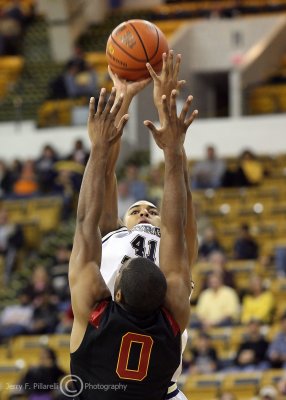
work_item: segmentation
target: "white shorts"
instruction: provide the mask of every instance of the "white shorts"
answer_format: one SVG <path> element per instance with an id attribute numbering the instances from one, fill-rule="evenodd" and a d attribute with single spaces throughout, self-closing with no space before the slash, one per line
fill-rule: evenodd
<path id="1" fill-rule="evenodd" d="M 188 400 L 184 394 L 179 390 L 178 391 L 177 385 L 175 382 L 173 385 L 169 387 L 168 394 L 166 398 L 168 400 Z M 173 397 L 172 395 L 173 393 Z"/>

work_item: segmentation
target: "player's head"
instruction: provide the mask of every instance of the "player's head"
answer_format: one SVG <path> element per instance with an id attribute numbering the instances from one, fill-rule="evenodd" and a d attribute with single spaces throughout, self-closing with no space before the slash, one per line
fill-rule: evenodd
<path id="1" fill-rule="evenodd" d="M 165 277 L 158 266 L 146 258 L 139 257 L 127 260 L 119 271 L 115 284 L 114 293 L 115 300 L 120 303 L 129 311 L 142 316 L 150 315 L 163 304 L 166 295 L 167 285 Z"/>
<path id="2" fill-rule="evenodd" d="M 132 229 L 136 225 L 142 223 L 148 223 L 154 226 L 160 227 L 161 217 L 160 219 L 160 214 L 158 209 L 155 205 L 148 201 L 142 200 L 143 201 L 138 201 L 129 207 L 124 217 L 124 223 L 128 229 Z"/>

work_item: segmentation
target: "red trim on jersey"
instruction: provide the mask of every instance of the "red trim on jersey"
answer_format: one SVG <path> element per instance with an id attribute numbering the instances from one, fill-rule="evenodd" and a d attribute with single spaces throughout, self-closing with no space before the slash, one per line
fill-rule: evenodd
<path id="1" fill-rule="evenodd" d="M 110 302 L 110 300 L 102 300 L 97 306 L 95 310 L 93 310 L 90 316 L 89 321 L 95 328 L 98 328 L 100 324 L 103 314 L 107 306 Z"/>
<path id="2" fill-rule="evenodd" d="M 174 334 L 174 336 L 178 336 L 177 335 L 180 331 L 179 325 L 178 324 L 169 312 L 169 311 L 162 307 L 162 310 L 169 322 L 171 326 L 172 330 Z"/>

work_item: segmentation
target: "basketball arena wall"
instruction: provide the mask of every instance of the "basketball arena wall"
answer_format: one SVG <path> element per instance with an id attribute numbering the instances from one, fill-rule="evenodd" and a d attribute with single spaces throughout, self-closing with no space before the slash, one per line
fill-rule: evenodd
<path id="1" fill-rule="evenodd" d="M 186 139 L 186 149 L 188 158 L 199 158 L 203 157 L 206 144 L 214 144 L 220 156 L 237 156 L 244 148 L 249 148 L 259 154 L 278 154 L 286 151 L 286 114 L 257 117 L 201 119 L 196 120 L 188 131 Z M 81 138 L 89 148 L 86 126 L 80 126 L 44 129 L 37 130 L 32 122 L 24 122 L 20 124 L 0 124 L 0 158 L 7 160 L 17 158 L 21 159 L 36 158 L 45 144 L 52 144 L 59 153 L 64 155 L 70 152 L 76 139 Z M 127 125 L 124 135 L 124 142 L 125 158 L 134 149 L 140 149 L 136 142 L 136 137 L 131 119 Z M 150 143 L 151 160 L 153 164 L 163 160 L 163 155 L 161 150 L 157 148 L 151 139 Z M 148 135 L 147 129 L 144 134 Z"/>

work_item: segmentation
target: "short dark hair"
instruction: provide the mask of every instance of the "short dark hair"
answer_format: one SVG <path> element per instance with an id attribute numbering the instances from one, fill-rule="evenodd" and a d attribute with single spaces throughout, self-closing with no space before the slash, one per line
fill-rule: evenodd
<path id="1" fill-rule="evenodd" d="M 122 269 L 122 273 L 119 285 L 123 298 L 123 302 L 127 309 L 136 314 L 144 316 L 151 314 L 163 304 L 165 298 L 167 287 L 165 276 L 157 265 L 148 259 L 141 257 L 137 257 L 128 261 L 128 265 Z"/>

